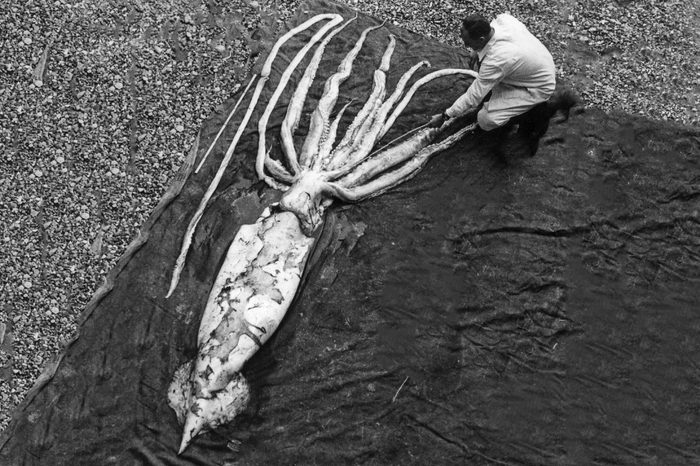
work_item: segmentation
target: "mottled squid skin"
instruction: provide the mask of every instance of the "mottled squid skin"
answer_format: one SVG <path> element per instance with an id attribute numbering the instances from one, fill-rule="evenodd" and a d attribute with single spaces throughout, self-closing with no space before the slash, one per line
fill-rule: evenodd
<path id="1" fill-rule="evenodd" d="M 254 225 L 242 225 L 231 246 L 210 294 L 198 333 L 198 354 L 193 367 L 189 364 L 179 370 L 190 377 L 176 376 L 170 388 L 171 405 L 184 419 L 185 426 L 180 452 L 184 449 L 192 438 L 203 430 L 209 430 L 230 420 L 244 408 L 248 399 L 247 384 L 240 374 L 241 367 L 270 337 L 278 327 L 296 293 L 313 240 L 304 233 L 294 213 L 276 210 L 272 207 L 266 209 Z"/>
<path id="2" fill-rule="evenodd" d="M 231 421 L 244 410 L 248 403 L 250 398 L 249 386 L 244 377 L 239 373 L 235 373 L 225 388 L 210 398 L 206 399 L 194 397 L 191 380 L 192 369 L 194 362 L 190 361 L 179 368 L 174 375 L 168 394 L 169 404 L 175 411 L 179 423 L 185 425 L 179 453 L 183 451 L 191 439 L 199 432 L 207 430 L 212 430 Z"/>

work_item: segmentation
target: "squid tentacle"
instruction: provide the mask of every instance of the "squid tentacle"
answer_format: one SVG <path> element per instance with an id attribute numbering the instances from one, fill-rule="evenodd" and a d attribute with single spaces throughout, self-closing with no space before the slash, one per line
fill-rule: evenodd
<path id="1" fill-rule="evenodd" d="M 343 187 L 352 187 L 362 184 L 392 167 L 412 157 L 418 151 L 428 146 L 435 138 L 440 131 L 438 128 L 425 128 L 412 137 L 375 155 L 353 168 L 352 171 L 337 178 L 336 182 Z M 328 177 L 329 180 L 336 179 Z"/>
<path id="2" fill-rule="evenodd" d="M 403 111 L 415 93 L 420 87 L 437 78 L 449 75 L 460 74 L 464 74 L 475 78 L 479 75 L 472 70 L 460 69 L 441 69 L 427 75 L 415 82 L 403 98 L 394 111 L 384 124 L 379 135 L 380 140 L 389 130 L 393 125 L 394 122 Z"/>
<path id="3" fill-rule="evenodd" d="M 409 81 L 418 70 L 423 67 L 430 67 L 431 65 L 429 61 L 421 61 L 413 66 L 403 74 L 391 96 L 387 99 L 383 105 L 386 111 L 381 121 L 382 127 L 386 122 L 387 115 L 388 113 L 402 96 Z"/>
<path id="4" fill-rule="evenodd" d="M 413 155 L 411 159 L 397 169 L 378 177 L 366 184 L 348 188 L 344 187 L 337 183 L 328 182 L 328 189 L 333 191 L 334 196 L 346 202 L 356 202 L 380 195 L 393 187 L 410 179 L 418 173 L 429 159 L 433 155 L 448 148 L 457 142 L 466 134 L 476 129 L 477 125 L 473 124 L 461 129 L 441 142 L 429 145 Z"/>
<path id="5" fill-rule="evenodd" d="M 398 87 L 392 96 L 383 104 L 376 117 L 375 122 L 370 131 L 364 135 L 359 147 L 355 148 L 353 152 L 353 157 L 346 160 L 344 166 L 334 172 L 330 172 L 329 175 L 335 177 L 341 176 L 350 173 L 357 166 L 368 158 L 374 156 L 371 151 L 374 146 L 385 134 L 405 108 L 412 97 L 419 88 L 432 80 L 445 76 L 453 74 L 467 74 L 473 77 L 477 74 L 470 70 L 452 69 L 440 70 L 429 74 L 418 80 L 409 90 L 395 109 L 391 116 L 387 119 L 388 113 L 403 92 L 403 88 Z M 411 148 L 414 152 L 420 148 L 417 147 Z M 400 84 L 406 85 L 406 82 Z"/>
<path id="6" fill-rule="evenodd" d="M 255 74 L 250 80 L 231 111 L 229 115 L 219 130 L 205 154 L 203 156 L 194 173 L 199 173 L 200 170 L 226 127 L 233 116 L 237 110 L 244 97 L 246 96 L 256 77 Z"/>
<path id="7" fill-rule="evenodd" d="M 344 137 L 328 158 L 327 165 L 331 165 L 334 163 L 341 163 L 354 148 L 357 144 L 359 134 L 362 134 L 367 131 L 373 123 L 375 115 L 385 97 L 386 89 L 386 73 L 389 69 L 390 65 L 390 61 L 394 51 L 396 42 L 394 35 L 389 34 L 389 43 L 383 55 L 380 65 L 373 75 L 373 86 L 369 96 L 365 104 L 346 131 Z M 328 168 L 324 165 L 324 169 Z"/>
<path id="8" fill-rule="evenodd" d="M 354 46 L 348 53 L 338 67 L 337 72 L 329 77 L 324 86 L 324 92 L 318 104 L 311 117 L 309 131 L 302 147 L 300 162 L 303 167 L 308 168 L 318 152 L 321 135 L 326 123 L 330 118 L 330 114 L 337 100 L 340 84 L 348 78 L 352 70 L 352 66 L 369 33 L 382 27 L 382 25 L 368 28 L 364 30 Z"/>
<path id="9" fill-rule="evenodd" d="M 381 121 L 378 117 L 375 124 L 379 124 L 384 125 L 387 113 L 402 96 L 407 84 L 414 74 L 423 66 L 430 66 L 429 61 L 421 61 L 413 66 L 403 74 L 396 86 L 395 90 L 382 106 L 383 111 L 381 117 Z M 340 156 L 336 158 L 338 167 L 334 170 L 329 168 L 326 173 L 327 179 L 336 179 L 347 174 L 352 170 L 360 163 L 367 158 L 374 154 L 366 154 L 361 158 L 353 158 L 354 160 L 347 161 L 347 151 L 344 156 Z M 381 139 L 381 137 L 377 137 L 374 142 L 375 143 Z"/>
<path id="10" fill-rule="evenodd" d="M 319 139 L 319 151 L 317 154 L 317 158 L 320 153 L 320 147 L 323 147 L 326 140 L 327 140 L 332 122 L 330 121 L 330 117 L 329 115 L 329 119 L 325 121 L 322 129 L 320 138 Z M 315 157 L 314 162 L 317 160 Z M 314 163 L 312 163 L 313 167 Z"/>
<path id="11" fill-rule="evenodd" d="M 292 60 L 283 73 L 273 94 L 270 98 L 263 114 L 258 122 L 258 130 L 259 136 L 258 151 L 256 161 L 256 170 L 259 178 L 265 181 L 272 187 L 277 187 L 275 183 L 265 173 L 264 169 L 267 164 L 265 162 L 270 159 L 266 155 L 266 143 L 265 138 L 267 125 L 270 116 L 280 97 L 293 73 L 311 48 L 318 42 L 334 27 L 344 20 L 340 15 L 334 15 L 333 19 L 321 28 L 299 51 Z M 298 169 L 293 164 L 290 168 L 293 174 L 298 174 Z"/>
<path id="12" fill-rule="evenodd" d="M 391 58 L 394 52 L 396 44 L 396 40 L 394 35 L 390 34 L 387 46 L 381 60 L 380 65 L 374 73 L 377 90 L 377 94 L 376 98 L 372 100 L 372 105 L 370 111 L 365 119 L 351 139 L 353 142 L 351 146 L 353 150 L 359 145 L 367 132 L 376 124 L 378 113 L 382 107 L 386 94 L 386 73 L 390 67 Z"/>
<path id="13" fill-rule="evenodd" d="M 306 97 L 316 75 L 322 57 L 326 47 L 332 38 L 340 32 L 358 17 L 357 12 L 355 17 L 350 19 L 340 26 L 329 33 L 319 45 L 311 59 L 289 103 L 287 111 L 280 130 L 283 148 L 293 172 L 298 173 L 301 169 L 293 143 L 293 134 L 296 130 L 298 126 Z"/>
<path id="14" fill-rule="evenodd" d="M 373 78 L 373 85 L 369 96 L 360 110 L 356 115 L 352 122 L 347 129 L 343 137 L 337 146 L 332 150 L 332 158 L 335 158 L 335 154 L 343 152 L 345 153 L 352 144 L 360 128 L 371 113 L 375 107 L 376 101 L 380 99 L 381 93 L 381 78 L 375 71 Z"/>
<path id="15" fill-rule="evenodd" d="M 385 104 L 390 110 L 401 97 L 409 81 L 418 70 L 423 67 L 430 67 L 431 65 L 429 61 L 425 60 L 415 64 L 407 71 L 402 75 L 398 82 L 394 91 L 390 97 L 386 100 Z M 383 125 L 386 122 L 382 122 Z"/>
<path id="16" fill-rule="evenodd" d="M 386 121 L 389 112 L 402 93 L 408 79 L 401 81 L 392 95 L 380 108 L 375 116 L 373 125 L 369 129 L 359 140 L 359 144 L 353 149 L 349 157 L 344 160 L 338 160 L 336 165 L 327 174 L 330 179 L 339 177 L 349 173 L 365 160 L 373 155 L 371 152 L 376 143 L 382 136 L 381 132 Z M 413 90 L 402 101 L 397 110 L 400 113 L 406 105 L 408 101 L 418 87 L 414 86 Z M 436 78 L 444 74 L 431 73 L 428 77 Z M 428 82 L 425 78 L 419 81 Z M 410 73 L 413 70 L 409 70 L 405 75 Z"/>
<path id="17" fill-rule="evenodd" d="M 238 142 L 249 119 L 258 97 L 259 93 L 254 92 L 254 95 L 234 137 L 216 173 L 199 204 L 189 223 L 185 233 L 181 247 L 180 253 L 177 258 L 171 279 L 170 288 L 165 298 L 169 298 L 172 294 L 177 286 L 189 250 L 194 232 L 202 216 L 208 202 L 212 196 L 218 185 L 232 156 Z M 258 80 L 258 88 L 259 84 L 263 80 Z"/>
<path id="18" fill-rule="evenodd" d="M 344 159 L 350 152 L 356 142 L 357 135 L 367 129 L 372 119 L 372 115 L 376 110 L 384 92 L 384 84 L 381 73 L 375 71 L 373 78 L 373 86 L 370 94 L 363 107 L 353 120 L 353 121 L 338 145 L 334 148 L 323 167 L 325 170 L 328 164 L 335 160 Z"/>
<path id="19" fill-rule="evenodd" d="M 270 157 L 271 148 L 269 148 L 265 156 L 265 166 L 272 176 L 274 180 L 272 183 L 272 187 L 282 190 L 288 189 L 285 186 L 280 185 L 280 183 L 293 184 L 294 178 L 285 168 L 280 162 Z"/>
<path id="20" fill-rule="evenodd" d="M 282 45 L 295 35 L 307 29 L 318 22 L 327 19 L 334 19 L 339 15 L 329 14 L 321 14 L 313 17 L 284 34 L 274 45 L 264 63 L 255 89 L 247 110 L 229 147 L 221 162 L 218 170 L 203 197 L 185 232 L 180 253 L 176 261 L 172 276 L 169 290 L 165 298 L 170 297 L 177 286 L 191 242 L 194 231 L 203 214 L 204 209 L 215 191 L 232 157 L 239 140 L 252 114 L 265 84 L 269 79 L 272 64 Z"/>
<path id="21" fill-rule="evenodd" d="M 322 165 L 329 155 L 332 147 L 336 139 L 339 124 L 345 112 L 353 100 L 351 100 L 342 107 L 329 127 L 327 136 L 321 144 L 318 155 L 314 162 L 312 169 L 316 169 L 318 165 Z"/>

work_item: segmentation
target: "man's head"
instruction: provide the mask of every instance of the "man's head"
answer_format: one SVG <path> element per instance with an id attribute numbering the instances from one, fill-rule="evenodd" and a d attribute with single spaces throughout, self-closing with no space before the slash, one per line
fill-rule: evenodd
<path id="1" fill-rule="evenodd" d="M 491 36 L 491 27 L 488 21 L 481 15 L 471 15 L 463 19 L 460 34 L 463 41 L 466 46 L 475 50 L 481 50 L 487 43 Z"/>

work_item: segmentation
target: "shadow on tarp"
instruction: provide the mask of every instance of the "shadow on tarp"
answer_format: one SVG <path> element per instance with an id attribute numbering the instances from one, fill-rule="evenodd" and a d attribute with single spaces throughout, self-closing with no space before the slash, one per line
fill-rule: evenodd
<path id="1" fill-rule="evenodd" d="M 59 363 L 46 371 L 2 436 L 1 465 L 207 464 L 679 464 L 700 461 L 700 401 L 695 390 L 700 383 L 699 205 L 698 159 L 700 130 L 591 110 L 551 129 L 536 158 L 513 157 L 505 167 L 470 139 L 434 158 L 418 176 L 377 199 L 350 206 L 339 205 L 329 210 L 298 297 L 274 338 L 247 364 L 244 373 L 252 383 L 253 401 L 238 421 L 198 438 L 180 458 L 175 455 L 182 431 L 166 402 L 166 391 L 175 368 L 195 355 L 197 325 L 224 252 L 241 224 L 251 222 L 278 194 L 257 182 L 253 172 L 257 133 L 248 130 L 196 233 L 178 289 L 170 300 L 164 299 L 182 235 L 226 149 L 222 142 L 199 174 L 190 173 L 195 156 L 201 157 L 227 115 L 218 113 L 205 124 L 182 173 L 85 311 L 79 337 L 68 346 Z M 387 30 L 398 36 L 389 80 L 390 86 L 416 61 L 429 58 L 434 69 L 459 66 L 463 52 L 388 25 L 370 36 L 338 101 L 357 99 L 348 113 L 353 116 L 369 91 L 372 72 L 384 51 Z M 444 79 L 425 88 L 414 99 L 387 140 L 424 122 L 427 116 L 444 109 L 466 87 L 465 81 Z M 363 15 L 328 47 L 319 75 L 328 76 L 362 29 L 379 21 Z M 347 19 L 355 12 L 327 1 L 313 1 L 300 8 L 295 24 L 317 13 L 338 11 Z M 271 76 L 273 82 L 312 30 L 285 46 Z M 277 135 L 289 90 L 273 117 L 271 135 Z M 311 103 L 320 96 L 321 82 L 311 90 Z M 223 138 L 230 142 L 237 126 L 232 123 Z"/>

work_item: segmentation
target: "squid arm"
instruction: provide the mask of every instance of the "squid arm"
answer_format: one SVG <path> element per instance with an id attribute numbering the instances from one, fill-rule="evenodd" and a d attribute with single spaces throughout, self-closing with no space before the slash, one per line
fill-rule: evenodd
<path id="1" fill-rule="evenodd" d="M 294 179 L 280 162 L 270 157 L 271 147 L 267 152 L 265 156 L 265 166 L 270 173 L 274 179 L 274 187 L 283 190 L 287 188 L 282 186 L 278 183 L 280 182 L 288 184 L 293 184 Z"/>
<path id="2" fill-rule="evenodd" d="M 428 61 L 423 61 L 416 64 L 403 74 L 390 98 L 385 102 L 384 107 L 388 110 L 390 110 L 403 93 L 408 82 L 419 69 L 424 66 L 431 66 Z M 336 179 L 352 171 L 362 160 L 356 161 L 353 163 L 349 163 L 343 159 L 347 157 L 347 151 L 344 156 L 339 156 L 337 160 L 344 163 L 337 163 L 341 167 L 334 170 L 328 170 L 326 173 L 328 179 Z M 381 139 L 381 137 L 376 139 L 375 143 Z M 374 154 L 369 154 L 368 157 L 370 157 Z M 382 120 L 382 125 L 385 123 Z"/>
<path id="3" fill-rule="evenodd" d="M 261 118 L 259 119 L 258 124 L 259 141 L 256 162 L 256 169 L 259 179 L 266 181 L 271 187 L 278 187 L 277 183 L 265 174 L 266 146 L 265 138 L 267 125 L 270 116 L 280 97 L 293 73 L 311 48 L 326 35 L 327 32 L 338 24 L 344 20 L 340 15 L 336 15 L 333 19 L 319 30 L 299 51 L 295 56 L 282 74 L 276 89 L 270 98 Z M 297 174 L 299 170 L 292 164 L 291 169 L 293 175 Z"/>
<path id="4" fill-rule="evenodd" d="M 367 129 L 372 119 L 372 115 L 376 110 L 384 92 L 384 83 L 380 72 L 375 71 L 373 78 L 373 86 L 369 96 L 362 108 L 357 114 L 350 125 L 347 129 L 342 139 L 326 158 L 324 157 L 324 163 L 321 168 L 327 170 L 329 165 L 334 161 L 344 159 L 351 151 L 356 141 L 355 139 L 360 132 Z M 370 120 L 368 124 L 367 120 Z"/>
<path id="5" fill-rule="evenodd" d="M 476 78 L 479 74 L 471 70 L 461 69 L 443 69 L 428 74 L 414 83 L 391 115 L 384 124 L 379 134 L 379 139 L 381 139 L 389 130 L 393 125 L 395 121 L 405 108 L 415 93 L 420 87 L 437 78 L 449 75 L 460 74 L 464 74 Z"/>
<path id="6" fill-rule="evenodd" d="M 170 297 L 177 286 L 191 242 L 193 234 L 207 204 L 217 187 L 231 159 L 240 138 L 252 114 L 264 86 L 269 78 L 272 63 L 282 45 L 295 35 L 307 29 L 319 21 L 335 19 L 338 15 L 330 14 L 321 14 L 313 17 L 284 34 L 275 44 L 263 65 L 260 76 L 247 110 L 225 155 L 221 162 L 218 170 L 203 197 L 185 232 L 180 253 L 176 261 L 172 276 L 169 290 L 165 298 Z"/>
<path id="7" fill-rule="evenodd" d="M 354 61 L 363 45 L 368 34 L 373 31 L 382 27 L 383 25 L 368 28 L 364 30 L 355 45 L 348 53 L 338 67 L 337 72 L 328 78 L 324 86 L 324 92 L 317 106 L 312 115 L 307 136 L 302 147 L 300 162 L 302 166 L 308 168 L 318 152 L 320 140 L 327 127 L 331 112 L 337 100 L 340 84 L 348 78 L 351 72 Z"/>
<path id="8" fill-rule="evenodd" d="M 396 42 L 394 35 L 389 34 L 389 43 L 383 55 L 379 68 L 374 72 L 373 81 L 373 86 L 369 96 L 365 104 L 346 131 L 343 138 L 336 148 L 327 159 L 322 169 L 327 170 L 343 164 L 348 155 L 354 151 L 361 139 L 357 136 L 367 132 L 373 126 L 376 119 L 376 112 L 381 105 L 386 93 L 386 73 L 389 69 Z"/>
<path id="9" fill-rule="evenodd" d="M 318 157 L 314 162 L 313 168 L 322 165 L 331 152 L 332 146 L 335 141 L 339 124 L 344 114 L 348 107 L 353 101 L 351 100 L 341 108 L 330 126 L 325 139 L 321 144 Z"/>
<path id="10" fill-rule="evenodd" d="M 321 60 L 326 47 L 332 38 L 340 32 L 349 24 L 357 19 L 357 12 L 355 17 L 350 19 L 340 26 L 329 33 L 319 45 L 311 59 L 291 99 L 284 119 L 280 130 L 283 149 L 293 174 L 297 174 L 301 170 L 297 157 L 296 151 L 293 144 L 293 134 L 296 130 L 298 126 L 306 97 L 316 75 Z"/>
<path id="11" fill-rule="evenodd" d="M 347 187 L 356 186 L 362 184 L 392 167 L 403 162 L 412 157 L 418 151 L 429 145 L 441 130 L 437 128 L 426 128 L 421 130 L 414 136 L 402 142 L 379 153 L 355 167 L 351 172 L 338 179 L 337 182 L 340 186 Z"/>
<path id="12" fill-rule="evenodd" d="M 359 126 L 355 128 L 350 140 L 353 141 L 356 139 L 357 133 L 364 133 L 369 127 L 373 126 L 376 119 L 376 114 L 377 110 L 382 104 L 386 95 L 386 73 L 390 67 L 391 61 L 396 45 L 396 39 L 393 34 L 389 34 L 389 42 L 386 47 L 379 66 L 374 73 L 372 94 L 368 100 L 369 104 L 369 110 L 366 117 Z"/>
<path id="13" fill-rule="evenodd" d="M 385 101 L 377 111 L 372 126 L 357 138 L 358 142 L 352 149 L 352 152 L 343 160 L 337 160 L 333 170 L 328 171 L 329 178 L 337 178 L 350 172 L 361 163 L 369 157 L 373 155 L 371 152 L 377 141 L 381 139 L 381 131 L 389 113 L 396 102 L 401 96 L 409 79 L 424 62 L 415 65 L 404 74 L 400 80 L 394 92 L 390 98 Z"/>
<path id="14" fill-rule="evenodd" d="M 431 156 L 448 148 L 458 141 L 466 134 L 472 131 L 476 128 L 477 124 L 472 124 L 461 129 L 441 142 L 430 145 L 422 149 L 403 165 L 397 169 L 378 177 L 366 184 L 348 188 L 344 187 L 337 183 L 329 183 L 329 188 L 336 197 L 346 202 L 357 202 L 368 198 L 377 196 L 383 193 L 397 185 L 410 179 L 418 173 L 427 162 Z"/>

